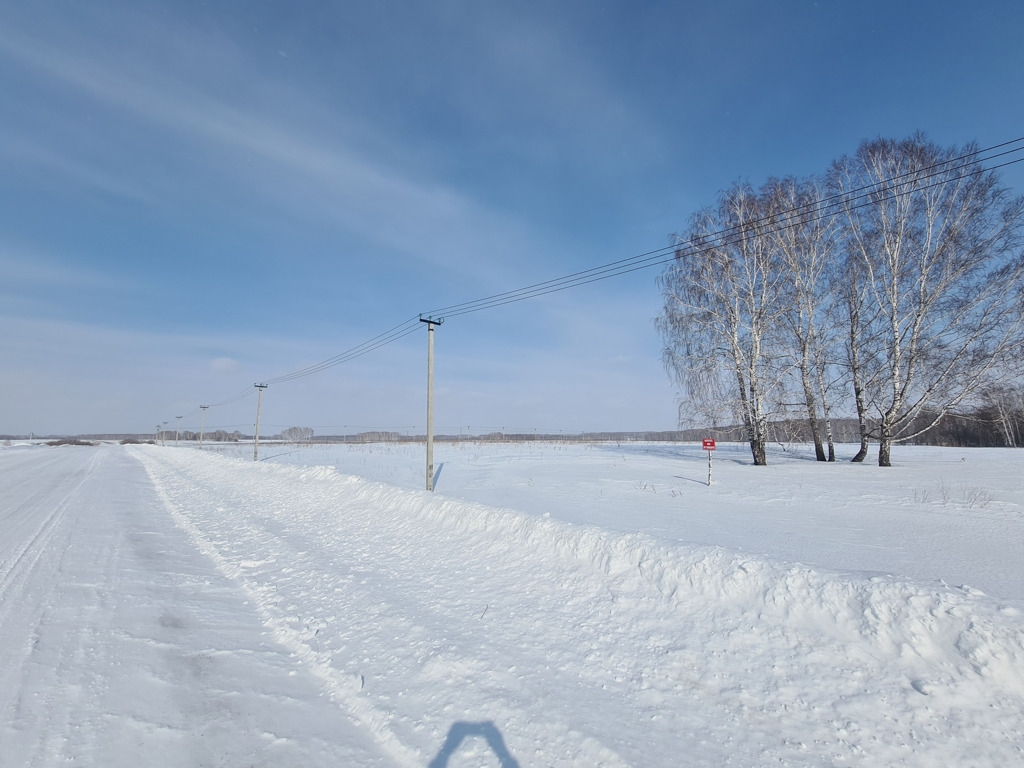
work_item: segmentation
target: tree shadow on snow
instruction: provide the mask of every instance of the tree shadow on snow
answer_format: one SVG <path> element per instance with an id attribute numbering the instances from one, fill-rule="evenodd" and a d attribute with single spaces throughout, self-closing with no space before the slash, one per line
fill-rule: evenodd
<path id="1" fill-rule="evenodd" d="M 491 721 L 482 722 L 456 722 L 451 726 L 444 743 L 436 757 L 429 763 L 428 768 L 447 768 L 450 758 L 456 753 L 462 742 L 471 737 L 483 737 L 493 753 L 497 756 L 501 768 L 520 768 L 519 764 L 508 751 L 501 733 Z"/>
<path id="2" fill-rule="evenodd" d="M 707 477 L 705 473 L 702 477 L 698 478 L 687 477 L 682 475 L 678 475 L 672 476 L 676 479 L 679 480 L 704 486 L 707 486 Z"/>

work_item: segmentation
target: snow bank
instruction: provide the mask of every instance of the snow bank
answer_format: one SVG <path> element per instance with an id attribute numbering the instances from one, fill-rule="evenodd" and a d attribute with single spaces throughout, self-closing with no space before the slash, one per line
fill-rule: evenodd
<path id="1" fill-rule="evenodd" d="M 765 621 L 815 624 L 833 630 L 836 636 L 868 641 L 882 653 L 916 657 L 990 679 L 992 684 L 1024 696 L 1024 628 L 1017 620 L 1022 614 L 1016 606 L 991 600 L 970 587 L 931 587 L 891 578 L 863 577 L 798 566 L 790 566 L 713 547 L 667 547 L 643 535 L 618 535 L 593 526 L 576 525 L 418 492 L 411 492 L 337 473 L 334 468 L 260 467 L 264 483 L 271 479 L 281 484 L 283 494 L 295 483 L 318 483 L 318 495 L 330 487 L 347 509 L 375 518 L 385 514 L 415 517 L 456 533 L 490 541 L 500 551 L 514 544 L 552 557 L 573 558 L 614 579 L 617 589 L 655 592 L 675 606 L 690 606 L 699 601 L 731 606 L 732 610 L 754 611 Z"/>
<path id="2" fill-rule="evenodd" d="M 991 600 L 971 588 L 938 588 L 882 577 L 867 578 L 798 566 L 781 565 L 762 558 L 734 553 L 715 547 L 664 546 L 646 536 L 616 534 L 590 526 L 575 525 L 456 500 L 405 491 L 351 477 L 332 475 L 333 469 L 292 470 L 281 467 L 285 477 L 294 473 L 301 480 L 317 478 L 326 484 L 340 481 L 351 507 L 370 515 L 393 514 L 416 516 L 457 533 L 492 540 L 501 550 L 513 544 L 555 557 L 570 557 L 611 578 L 616 589 L 648 593 L 652 590 L 675 606 L 695 609 L 699 603 L 727 606 L 732 611 L 755 613 L 758 620 L 779 624 L 812 624 L 850 642 L 865 641 L 880 653 L 918 659 L 943 669 L 950 678 L 967 680 L 980 675 L 987 684 L 1024 697 L 1024 628 L 1018 607 Z"/>
<path id="3" fill-rule="evenodd" d="M 196 452 L 131 447 L 195 540 L 258 601 L 277 637 L 334 686 L 328 688 L 402 762 L 428 758 L 454 719 L 471 722 L 486 710 L 504 728 L 510 751 L 525 763 L 674 765 L 680 748 L 694 756 L 693 764 L 721 764 L 722 755 L 741 756 L 737 764 L 862 760 L 869 764 L 999 763 L 1021 758 L 1024 741 L 1024 621 L 1017 605 L 992 599 L 972 590 L 794 566 L 714 547 L 672 546 L 640 534 L 623 534 L 363 480 L 327 467 L 307 468 L 238 461 Z"/>

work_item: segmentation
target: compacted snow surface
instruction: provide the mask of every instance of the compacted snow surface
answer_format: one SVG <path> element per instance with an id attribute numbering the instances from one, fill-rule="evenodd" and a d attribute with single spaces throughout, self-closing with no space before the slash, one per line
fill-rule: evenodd
<path id="1" fill-rule="evenodd" d="M 772 454 L 770 467 L 752 467 L 743 451 L 725 445 L 715 454 L 714 485 L 707 487 L 707 457 L 697 446 L 658 444 L 438 444 L 435 493 L 425 492 L 422 445 L 263 446 L 257 463 L 249 446 L 13 446 L 0 451 L 0 766 L 432 766 L 990 766 L 1024 765 L 1024 483 L 1017 451 L 898 448 L 893 469 L 848 464 L 818 465 L 802 450 Z"/>

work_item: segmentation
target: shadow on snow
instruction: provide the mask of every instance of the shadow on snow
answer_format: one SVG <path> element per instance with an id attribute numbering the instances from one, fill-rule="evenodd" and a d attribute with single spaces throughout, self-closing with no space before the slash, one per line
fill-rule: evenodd
<path id="1" fill-rule="evenodd" d="M 471 737 L 483 737 L 492 751 L 497 757 L 501 768 L 519 768 L 519 764 L 508 751 L 501 733 L 491 721 L 482 722 L 457 722 L 452 725 L 442 746 L 436 757 L 429 763 L 428 768 L 447 768 L 450 758 L 456 753 L 462 742 Z"/>

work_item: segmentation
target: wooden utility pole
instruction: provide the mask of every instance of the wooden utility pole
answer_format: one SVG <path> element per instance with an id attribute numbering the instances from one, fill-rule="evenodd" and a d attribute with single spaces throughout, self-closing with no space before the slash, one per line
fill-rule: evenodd
<path id="1" fill-rule="evenodd" d="M 433 432 L 434 428 L 433 421 L 433 385 L 434 363 L 434 326 L 443 323 L 443 318 L 421 317 L 420 321 L 426 323 L 428 328 L 428 355 L 427 388 L 427 423 L 426 446 L 426 490 L 433 491 L 434 480 L 433 453 Z"/>
<path id="2" fill-rule="evenodd" d="M 209 406 L 207 405 L 199 405 L 202 411 L 201 430 L 199 441 L 199 449 L 202 450 L 203 444 L 204 435 L 205 427 L 205 419 L 206 411 Z"/>
<path id="3" fill-rule="evenodd" d="M 254 441 L 254 462 L 258 460 L 258 451 L 259 429 L 262 394 L 263 390 L 267 388 L 267 384 L 253 384 L 259 390 L 258 401 L 257 415 L 256 419 Z"/>

